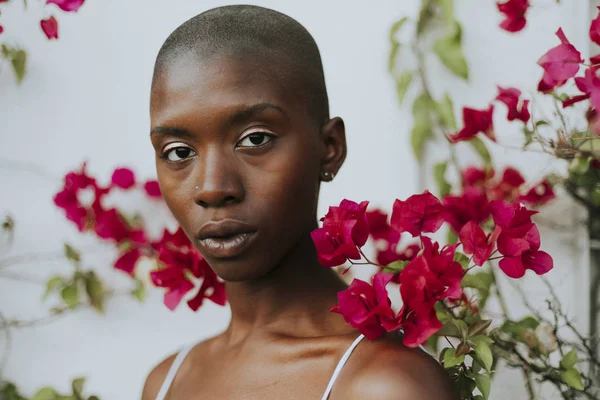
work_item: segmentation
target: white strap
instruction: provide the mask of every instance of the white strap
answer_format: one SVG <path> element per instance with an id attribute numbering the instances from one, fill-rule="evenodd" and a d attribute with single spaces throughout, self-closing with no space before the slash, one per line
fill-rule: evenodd
<path id="1" fill-rule="evenodd" d="M 175 358 L 172 364 L 156 398 L 156 400 L 164 400 L 169 389 L 172 384 L 175 377 L 180 367 L 184 360 L 187 355 L 196 344 L 192 344 L 187 346 L 180 351 Z"/>
<path id="2" fill-rule="evenodd" d="M 361 341 L 365 336 L 361 333 L 355 340 L 352 344 L 346 351 L 340 360 L 334 371 L 332 376 L 326 389 L 323 395 L 322 400 L 327 400 L 334 385 L 341 371 L 345 365 L 350 356 L 356 347 Z"/>

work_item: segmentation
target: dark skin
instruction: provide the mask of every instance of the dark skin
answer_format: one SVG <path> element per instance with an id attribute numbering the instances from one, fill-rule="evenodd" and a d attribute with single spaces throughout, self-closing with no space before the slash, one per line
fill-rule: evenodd
<path id="1" fill-rule="evenodd" d="M 321 124 L 311 118 L 301 83 L 291 82 L 290 73 L 294 69 L 285 60 L 226 56 L 202 60 L 192 56 L 184 56 L 162 71 L 155 81 L 151 98 L 151 139 L 157 155 L 157 173 L 164 199 L 182 228 L 194 243 L 197 230 L 205 222 L 231 218 L 244 222 L 257 230 L 251 246 L 236 257 L 205 257 L 216 273 L 225 281 L 233 319 L 226 331 L 195 346 L 183 363 L 168 394 L 167 399 L 320 399 L 339 359 L 359 333 L 348 325 L 340 315 L 328 311 L 337 301 L 337 293 L 347 287 L 334 271 L 319 265 L 310 232 L 317 227 L 316 207 L 323 172 L 337 173 L 347 154 L 343 120 L 335 117 Z M 451 381 L 435 360 L 421 351 L 404 347 L 398 337 L 391 334 L 373 341 L 365 340 L 358 346 L 338 379 L 330 396 L 331 400 L 374 399 L 424 399 L 457 400 Z M 154 400 L 173 360 L 174 354 L 156 366 L 147 379 L 141 399 Z"/>

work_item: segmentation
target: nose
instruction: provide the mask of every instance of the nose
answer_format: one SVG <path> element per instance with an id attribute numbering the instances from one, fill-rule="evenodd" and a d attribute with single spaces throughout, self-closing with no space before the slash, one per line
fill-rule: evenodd
<path id="1" fill-rule="evenodd" d="M 205 153 L 203 159 L 199 164 L 194 197 L 196 203 L 204 208 L 217 207 L 222 207 L 227 205 L 236 204 L 242 201 L 244 196 L 244 189 L 239 175 L 235 168 L 234 161 L 218 150 L 214 149 Z"/>

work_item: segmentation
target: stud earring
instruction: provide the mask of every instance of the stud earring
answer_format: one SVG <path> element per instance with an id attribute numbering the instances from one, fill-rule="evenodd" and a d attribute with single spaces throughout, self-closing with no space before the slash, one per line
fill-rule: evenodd
<path id="1" fill-rule="evenodd" d="M 335 175 L 332 173 L 327 171 L 323 171 L 325 172 L 322 172 L 322 180 L 325 181 L 329 181 L 333 180 L 333 179 Z"/>
<path id="2" fill-rule="evenodd" d="M 199 188 L 199 186 L 196 186 L 195 189 L 198 190 Z"/>

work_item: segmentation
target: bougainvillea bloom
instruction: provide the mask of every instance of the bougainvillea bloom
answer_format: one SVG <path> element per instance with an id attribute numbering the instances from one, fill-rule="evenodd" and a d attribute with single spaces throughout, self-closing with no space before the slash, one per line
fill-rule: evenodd
<path id="1" fill-rule="evenodd" d="M 475 167 L 470 166 L 462 171 L 462 178 L 466 186 L 473 186 L 482 187 L 485 182 L 493 178 L 495 173 L 494 169 L 490 169 L 486 170 Z"/>
<path id="2" fill-rule="evenodd" d="M 470 221 L 473 221 L 479 224 L 485 221 L 490 215 L 490 211 L 488 207 L 488 200 L 486 194 L 480 189 L 474 186 L 467 186 L 461 196 L 447 196 L 443 198 L 443 203 L 447 211 L 445 219 L 456 233 L 460 232 L 464 225 Z"/>
<path id="3" fill-rule="evenodd" d="M 590 99 L 592 106 L 596 109 L 600 109 L 600 80 L 597 75 L 598 66 L 593 68 L 588 68 L 585 72 L 584 77 L 579 77 L 575 78 L 575 82 L 579 90 L 584 93 L 584 95 L 576 96 L 572 98 L 570 103 L 564 102 L 562 106 L 566 106 L 574 104 L 579 101 Z"/>
<path id="4" fill-rule="evenodd" d="M 50 39 L 58 39 L 58 23 L 54 16 L 51 16 L 51 17 L 45 20 L 41 20 L 40 23 L 41 28 L 49 40 Z"/>
<path id="5" fill-rule="evenodd" d="M 457 299 L 461 297 L 462 293 L 460 282 L 464 274 L 462 267 L 458 262 L 454 261 L 455 250 L 458 244 L 446 245 L 440 251 L 438 242 L 433 242 L 429 237 L 422 237 L 422 241 L 424 246 L 422 257 L 427 261 L 427 265 L 429 269 L 446 289 L 438 295 L 440 299 L 444 298 Z"/>
<path id="6" fill-rule="evenodd" d="M 469 140 L 476 136 L 480 132 L 484 134 L 494 141 L 496 140 L 493 124 L 493 114 L 494 106 L 490 104 L 489 109 L 481 110 L 465 107 L 463 109 L 463 121 L 464 125 L 463 129 L 453 136 L 448 137 L 452 143 Z"/>
<path id="7" fill-rule="evenodd" d="M 538 90 L 542 92 L 547 92 L 551 91 L 555 88 L 561 86 L 569 79 L 576 75 L 583 60 L 580 53 L 568 40 L 560 28 L 556 33 L 561 41 L 561 44 L 551 49 L 538 60 L 538 64 L 545 70 L 542 78 L 538 85 Z"/>
<path id="8" fill-rule="evenodd" d="M 426 190 L 424 193 L 411 196 L 404 201 L 396 199 L 393 206 L 393 210 L 391 220 L 391 224 L 393 228 L 400 232 L 408 232 L 414 237 L 419 236 L 425 232 L 436 232 L 444 222 L 445 210 L 439 199 Z"/>
<path id="9" fill-rule="evenodd" d="M 519 99 L 521 95 L 521 91 L 515 88 L 503 88 L 498 85 L 498 93 L 496 100 L 503 102 L 508 108 L 508 112 L 507 119 L 510 121 L 517 119 L 525 123 L 529 121 L 530 115 L 528 108 L 529 100 L 524 100 L 520 103 Z"/>
<path id="10" fill-rule="evenodd" d="M 493 232 L 486 235 L 479 225 L 473 221 L 469 221 L 462 229 L 458 235 L 463 246 L 464 254 L 473 255 L 473 260 L 476 265 L 481 266 L 489 259 L 495 247 L 496 241 L 501 232 L 501 228 L 497 227 Z"/>
<path id="11" fill-rule="evenodd" d="M 556 198 L 553 188 L 547 180 L 544 180 L 532 188 L 525 194 L 518 197 L 517 201 L 532 205 L 540 206 Z"/>
<path id="12" fill-rule="evenodd" d="M 149 180 L 144 184 L 144 188 L 146 192 L 149 197 L 158 198 L 162 197 L 158 181 L 154 180 Z"/>
<path id="13" fill-rule="evenodd" d="M 505 15 L 505 19 L 501 22 L 500 27 L 505 30 L 511 32 L 518 32 L 524 28 L 527 22 L 525 16 L 530 5 L 528 0 L 508 0 L 503 3 L 498 2 L 497 5 L 499 11 Z"/>
<path id="14" fill-rule="evenodd" d="M 127 251 L 122 254 L 117 260 L 114 265 L 115 268 L 120 270 L 130 275 L 134 275 L 135 266 L 137 262 L 141 256 L 141 252 L 139 248 L 133 247 Z"/>
<path id="15" fill-rule="evenodd" d="M 1 35 L 4 31 L 3 25 L 2 27 L 0 24 L 0 33 Z"/>
<path id="16" fill-rule="evenodd" d="M 349 325 L 357 329 L 369 339 L 375 339 L 383 334 L 387 331 L 391 331 L 397 329 L 398 325 L 393 311 L 391 305 L 386 286 L 392 278 L 392 274 L 378 273 L 373 278 L 373 286 L 366 282 L 355 278 L 347 289 L 338 293 L 338 304 L 331 309 L 331 311 L 341 314 Z"/>
<path id="17" fill-rule="evenodd" d="M 112 240 L 119 243 L 128 238 L 129 238 L 130 232 L 129 228 L 117 209 L 113 208 L 105 211 L 96 216 L 96 222 L 94 228 L 95 231 L 98 236 L 103 239 Z"/>
<path id="18" fill-rule="evenodd" d="M 328 267 L 340 265 L 346 262 L 347 259 L 360 259 L 360 253 L 357 247 L 363 246 L 367 240 L 369 235 L 369 225 L 367 220 L 366 211 L 368 202 L 364 201 L 359 204 L 349 200 L 344 199 L 338 207 L 330 207 L 328 212 L 322 220 L 324 227 L 314 230 L 311 235 L 317 250 L 318 258 L 321 264 Z"/>
<path id="19" fill-rule="evenodd" d="M 590 26 L 589 34 L 590 38 L 595 44 L 600 45 L 600 12 L 599 14 L 592 22 Z M 600 10 L 600 7 L 598 7 L 598 10 Z"/>
<path id="20" fill-rule="evenodd" d="M 518 195 L 519 189 L 526 181 L 519 171 L 511 167 L 506 167 L 502 174 L 502 177 L 500 181 L 488 187 L 487 193 L 490 200 L 500 200 L 507 199 L 514 200 Z"/>
<path id="21" fill-rule="evenodd" d="M 56 206 L 63 209 L 65 211 L 67 219 L 76 224 L 79 231 L 84 231 L 88 223 L 88 210 L 80 204 L 78 197 L 79 192 L 88 188 L 92 188 L 96 196 L 94 203 L 99 204 L 101 198 L 108 190 L 98 187 L 94 178 L 88 176 L 86 169 L 86 164 L 84 163 L 79 171 L 72 171 L 67 174 L 64 179 L 64 186 L 62 190 L 55 195 L 53 199 Z"/>
<path id="22" fill-rule="evenodd" d="M 392 228 L 388 221 L 388 215 L 380 210 L 377 209 L 366 213 L 369 229 L 370 236 L 375 240 L 385 240 L 389 245 L 393 246 L 397 245 L 400 239 L 400 232 Z"/>
<path id="23" fill-rule="evenodd" d="M 58 6 L 61 10 L 68 12 L 75 12 L 79 10 L 79 9 L 83 4 L 85 0 L 47 0 L 46 4 L 54 4 Z"/>
<path id="24" fill-rule="evenodd" d="M 135 177 L 134 173 L 131 169 L 127 168 L 118 168 L 114 170 L 111 179 L 112 185 L 116 186 L 123 189 L 129 189 L 135 185 Z"/>

